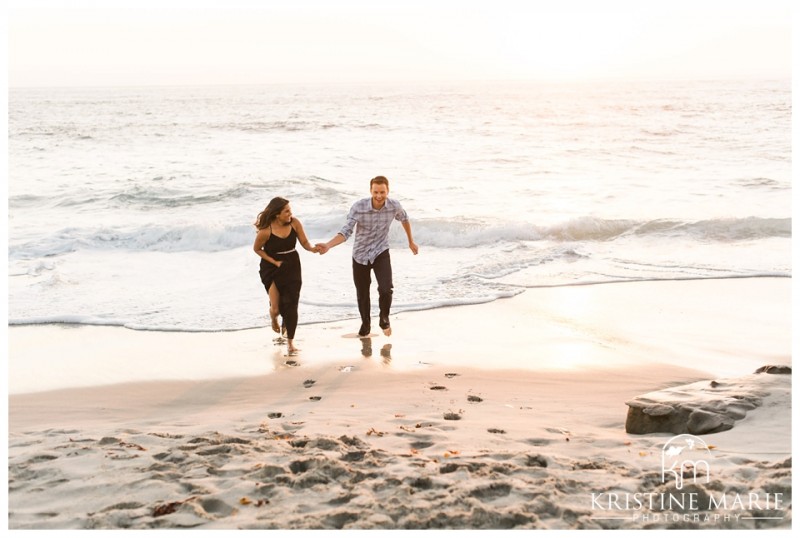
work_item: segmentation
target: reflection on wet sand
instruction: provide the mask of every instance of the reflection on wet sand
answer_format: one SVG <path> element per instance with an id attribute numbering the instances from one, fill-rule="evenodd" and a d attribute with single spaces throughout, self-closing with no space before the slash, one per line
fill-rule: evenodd
<path id="1" fill-rule="evenodd" d="M 372 338 L 368 337 L 359 339 L 361 340 L 361 353 L 363 357 L 367 358 L 371 357 L 373 353 L 372 346 Z M 382 363 L 386 366 L 390 365 L 392 360 L 391 353 L 392 345 L 388 342 L 380 349 L 380 354 L 383 359 Z"/>

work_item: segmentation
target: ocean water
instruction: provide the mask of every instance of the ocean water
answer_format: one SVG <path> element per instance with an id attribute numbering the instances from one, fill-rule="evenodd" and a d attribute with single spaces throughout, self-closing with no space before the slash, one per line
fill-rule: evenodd
<path id="1" fill-rule="evenodd" d="M 390 196 L 398 199 L 409 213 L 420 255 L 412 256 L 399 223 L 394 225 L 391 239 L 395 287 L 393 312 L 493 301 L 542 286 L 567 286 L 649 280 L 791 276 L 791 82 L 787 81 L 702 81 L 571 84 L 513 83 L 389 86 L 242 86 L 55 89 L 11 89 L 9 93 L 9 324 L 60 323 L 117 325 L 144 330 L 215 331 L 264 327 L 268 300 L 258 277 L 259 258 L 252 251 L 255 217 L 274 195 L 288 198 L 312 241 L 327 241 L 340 229 L 351 203 L 368 195 L 369 179 L 380 174 L 390 178 Z M 304 281 L 300 309 L 300 324 L 358 318 L 350 269 L 351 240 L 322 256 L 300 251 Z"/>

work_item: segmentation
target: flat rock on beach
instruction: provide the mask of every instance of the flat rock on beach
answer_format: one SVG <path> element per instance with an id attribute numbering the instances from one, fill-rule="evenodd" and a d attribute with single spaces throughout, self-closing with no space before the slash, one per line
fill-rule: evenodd
<path id="1" fill-rule="evenodd" d="M 636 434 L 645 434 L 659 432 L 678 434 L 688 433 L 698 435 L 721 432 L 733 428 L 736 422 L 744 418 L 748 412 L 762 405 L 766 396 L 776 392 L 791 394 L 791 368 L 767 366 L 759 369 L 756 373 L 738 378 L 704 381 L 649 393 L 626 402 L 629 408 L 626 423 L 626 432 Z"/>

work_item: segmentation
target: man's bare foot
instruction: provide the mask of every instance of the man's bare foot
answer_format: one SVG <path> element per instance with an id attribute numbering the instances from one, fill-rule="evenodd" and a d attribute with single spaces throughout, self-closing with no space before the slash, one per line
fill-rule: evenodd
<path id="1" fill-rule="evenodd" d="M 291 340 L 288 343 L 288 353 L 290 356 L 297 355 L 300 351 L 300 349 L 296 348 Z"/>
<path id="2" fill-rule="evenodd" d="M 379 321 L 379 325 L 381 329 L 382 329 L 385 336 L 391 336 L 392 333 L 388 317 L 384 318 L 385 317 L 381 317 Z"/>

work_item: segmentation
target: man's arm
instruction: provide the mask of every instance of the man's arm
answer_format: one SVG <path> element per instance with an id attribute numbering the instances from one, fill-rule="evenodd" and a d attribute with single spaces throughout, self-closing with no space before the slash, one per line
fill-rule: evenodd
<path id="1" fill-rule="evenodd" d="M 337 233 L 333 238 L 326 243 L 319 243 L 315 246 L 319 249 L 320 254 L 325 254 L 329 250 L 334 247 L 346 241 L 345 237 L 341 233 Z"/>
<path id="2" fill-rule="evenodd" d="M 414 255 L 418 255 L 418 245 L 414 242 L 411 227 L 410 220 L 405 220 L 400 222 L 407 235 L 409 248 L 410 248 Z"/>
<path id="3" fill-rule="evenodd" d="M 357 216 L 356 203 L 351 208 L 348 215 L 347 220 L 341 231 L 336 234 L 333 238 L 326 243 L 318 243 L 316 246 L 321 254 L 325 254 L 330 249 L 346 241 L 353 232 L 357 223 Z"/>

